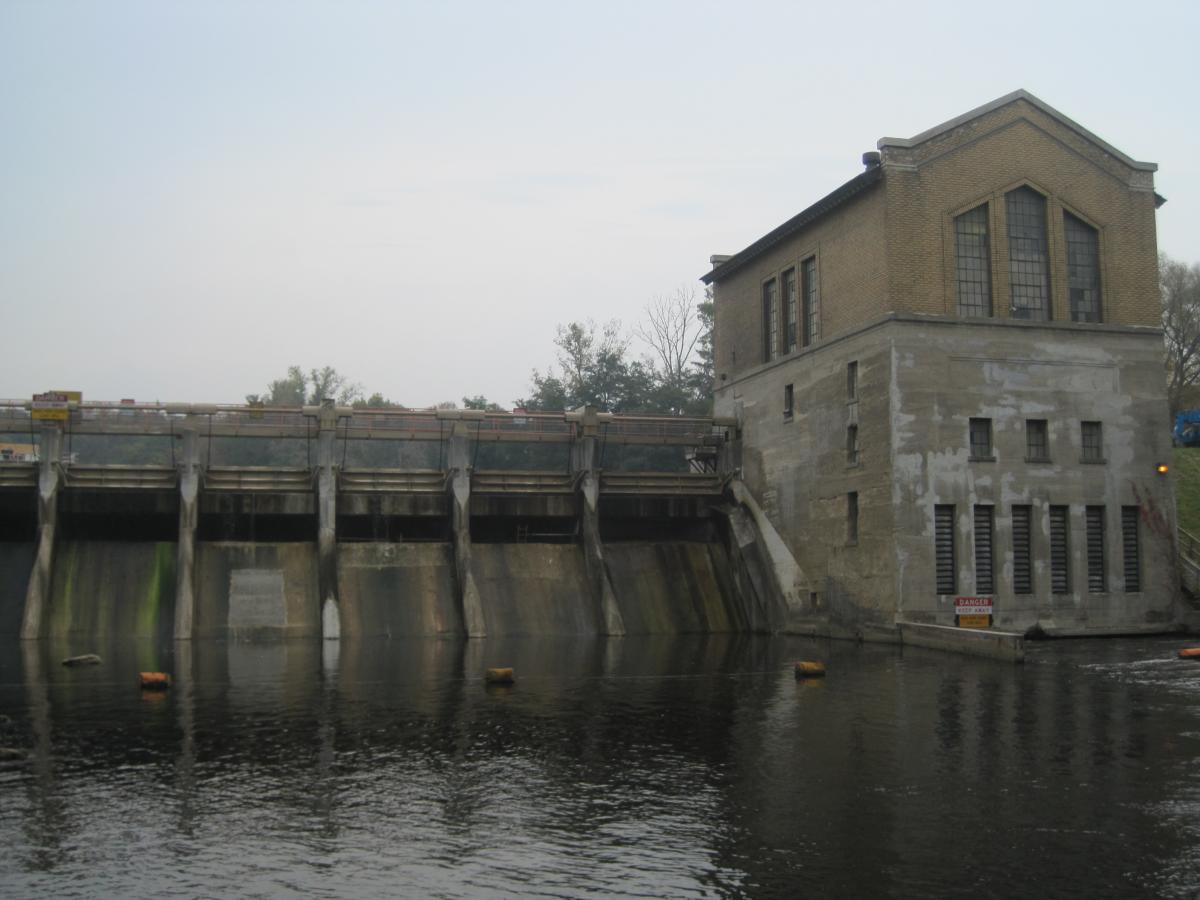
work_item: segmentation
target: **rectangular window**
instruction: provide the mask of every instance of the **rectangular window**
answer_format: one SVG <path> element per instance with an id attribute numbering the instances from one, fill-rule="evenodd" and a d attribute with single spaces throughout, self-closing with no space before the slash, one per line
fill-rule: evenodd
<path id="1" fill-rule="evenodd" d="M 1026 456 L 1028 461 L 1049 461 L 1048 426 L 1047 420 L 1035 419 L 1028 419 L 1025 424 L 1027 445 Z"/>
<path id="2" fill-rule="evenodd" d="M 771 279 L 763 284 L 762 296 L 763 334 L 763 361 L 768 362 L 777 358 L 779 350 L 777 284 L 775 280 Z"/>
<path id="3" fill-rule="evenodd" d="M 989 505 L 975 505 L 974 510 L 974 525 L 976 592 L 981 595 L 992 594 L 994 590 L 994 567 L 993 540 L 994 508 Z"/>
<path id="4" fill-rule="evenodd" d="M 955 509 L 954 505 L 935 505 L 935 553 L 936 587 L 937 593 L 941 595 L 953 595 L 956 591 L 956 570 L 954 541 Z"/>
<path id="5" fill-rule="evenodd" d="M 1085 511 L 1086 519 L 1088 591 L 1093 594 L 1106 591 L 1104 525 L 1104 516 L 1105 508 L 1101 506 L 1088 506 Z"/>
<path id="6" fill-rule="evenodd" d="M 1103 462 L 1102 427 L 1100 422 L 1090 421 L 1083 421 L 1081 425 L 1081 459 L 1090 462 Z"/>
<path id="7" fill-rule="evenodd" d="M 958 314 L 964 317 L 990 317 L 992 313 L 988 211 L 987 203 L 955 218 L 956 266 Z"/>
<path id="8" fill-rule="evenodd" d="M 1122 506 L 1122 538 L 1123 554 L 1124 588 L 1126 592 L 1132 593 L 1141 591 L 1140 570 L 1140 537 L 1139 533 L 1140 509 L 1136 506 Z"/>
<path id="9" fill-rule="evenodd" d="M 783 286 L 785 317 L 785 353 L 792 353 L 797 348 L 797 294 L 796 271 L 792 268 L 784 272 L 782 278 Z"/>
<path id="10" fill-rule="evenodd" d="M 1050 289 L 1045 197 L 1026 186 L 1006 194 L 1006 206 L 1010 264 L 1011 316 L 1019 319 L 1050 320 Z"/>
<path id="11" fill-rule="evenodd" d="M 1053 594 L 1065 594 L 1070 592 L 1069 514 L 1069 508 L 1065 506 L 1050 506 L 1049 511 L 1051 579 L 1051 589 Z"/>
<path id="12" fill-rule="evenodd" d="M 820 338 L 820 327 L 819 304 L 816 275 L 816 264 L 815 257 L 810 257 L 801 263 L 803 306 L 803 323 L 802 345 L 807 347 Z"/>
<path id="13" fill-rule="evenodd" d="M 792 384 L 787 384 L 784 389 L 784 418 L 789 420 L 793 418 L 794 408 L 794 392 Z"/>
<path id="14" fill-rule="evenodd" d="M 1033 567 L 1031 534 L 1032 516 L 1032 508 L 1028 505 L 1013 505 L 1012 510 L 1013 582 L 1013 590 L 1015 594 L 1033 594 L 1033 582 L 1032 573 Z"/>
<path id="15" fill-rule="evenodd" d="M 858 542 L 858 521 L 859 513 L 857 492 L 849 492 L 847 495 L 847 542 L 852 544 Z"/>
<path id="16" fill-rule="evenodd" d="M 846 443 L 847 465 L 856 465 L 858 462 L 858 425 L 851 424 L 847 428 Z"/>
<path id="17" fill-rule="evenodd" d="M 850 361 L 847 365 L 847 400 L 852 401 L 857 400 L 858 370 L 858 361 Z"/>
<path id="18" fill-rule="evenodd" d="M 1101 322 L 1099 249 L 1098 234 L 1096 230 L 1069 213 L 1064 213 L 1064 229 L 1066 241 L 1068 278 L 1071 320 L 1077 322 Z"/>
<path id="19" fill-rule="evenodd" d="M 969 425 L 970 455 L 972 459 L 993 459 L 992 436 L 992 420 L 987 418 L 970 418 Z"/>

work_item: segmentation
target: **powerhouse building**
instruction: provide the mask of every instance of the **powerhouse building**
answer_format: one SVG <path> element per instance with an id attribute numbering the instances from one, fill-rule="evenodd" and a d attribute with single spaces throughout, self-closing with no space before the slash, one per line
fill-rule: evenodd
<path id="1" fill-rule="evenodd" d="M 1157 470 L 1171 455 L 1157 277 L 1155 164 L 1136 161 L 1022 89 L 908 139 L 882 138 L 860 174 L 733 256 L 716 256 L 703 280 L 714 289 L 715 413 L 740 417 L 742 478 L 800 564 L 794 627 L 858 632 L 906 621 L 955 625 L 955 608 L 991 606 L 994 628 L 1071 633 L 1166 631 L 1178 620 L 1174 506 L 1170 478 Z"/>

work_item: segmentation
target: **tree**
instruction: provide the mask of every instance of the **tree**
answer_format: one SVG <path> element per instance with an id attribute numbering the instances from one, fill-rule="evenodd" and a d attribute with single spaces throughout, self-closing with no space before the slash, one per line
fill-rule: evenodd
<path id="1" fill-rule="evenodd" d="M 646 306 L 646 321 L 635 327 L 635 332 L 652 350 L 656 364 L 661 365 L 661 377 L 667 382 L 682 385 L 686 382 L 693 355 L 703 334 L 694 289 L 682 286 L 669 296 L 660 295 Z"/>
<path id="2" fill-rule="evenodd" d="M 1184 395 L 1187 388 L 1200 382 L 1200 264 L 1188 265 L 1160 253 L 1159 262 L 1159 277 L 1168 382 L 1168 394 L 1172 415 L 1185 406 Z"/>
<path id="3" fill-rule="evenodd" d="M 273 381 L 269 385 L 266 393 L 246 395 L 246 400 L 250 405 L 288 406 L 318 405 L 323 399 L 331 398 L 342 405 L 349 405 L 362 398 L 362 389 L 360 385 L 351 382 L 332 367 L 327 366 L 321 369 L 311 369 L 307 375 L 299 366 L 290 366 L 285 378 Z"/>
<path id="4" fill-rule="evenodd" d="M 480 393 L 472 397 L 462 397 L 462 404 L 464 409 L 498 412 L 506 411 L 499 404 L 488 401 L 486 397 Z"/>

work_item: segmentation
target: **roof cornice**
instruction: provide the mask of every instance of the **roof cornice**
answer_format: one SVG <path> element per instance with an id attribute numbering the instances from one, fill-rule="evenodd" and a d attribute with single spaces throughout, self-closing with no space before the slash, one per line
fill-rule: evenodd
<path id="1" fill-rule="evenodd" d="M 1156 163 L 1136 161 L 1023 88 L 1012 92 L 907 139 L 891 137 L 880 138 L 876 145 L 881 151 L 886 147 L 909 149 L 941 135 L 966 123 L 1022 99 L 1134 170 L 1154 173 L 1158 167 Z"/>

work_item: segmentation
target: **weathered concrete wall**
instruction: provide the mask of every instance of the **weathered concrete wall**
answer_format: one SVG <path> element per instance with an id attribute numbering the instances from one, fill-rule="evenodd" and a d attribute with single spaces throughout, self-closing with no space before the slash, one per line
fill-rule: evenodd
<path id="1" fill-rule="evenodd" d="M 197 604 L 194 635 L 200 638 L 223 637 L 319 637 L 321 626 L 317 571 L 316 547 L 314 542 L 264 543 L 198 541 L 196 549 Z"/>
<path id="2" fill-rule="evenodd" d="M 0 635 L 15 635 L 20 633 L 29 578 L 37 548 L 33 542 L 23 541 L 21 542 L 0 542 Z"/>
<path id="3" fill-rule="evenodd" d="M 472 548 L 472 569 L 478 589 L 487 636 L 539 634 L 596 634 L 600 629 L 600 612 L 594 603 L 587 578 L 582 548 L 575 544 L 474 544 Z"/>
<path id="4" fill-rule="evenodd" d="M 1169 627 L 1174 620 L 1178 577 L 1173 555 L 1174 503 L 1170 481 L 1155 472 L 1156 464 L 1170 459 L 1171 450 L 1161 362 L 1161 338 L 1157 333 L 1108 328 L 1103 342 L 1077 328 L 1020 323 L 1002 327 L 960 321 L 896 323 L 890 328 L 893 350 L 894 485 L 897 612 L 904 619 L 953 625 L 953 596 L 937 596 L 934 566 L 934 505 L 955 505 L 957 595 L 975 594 L 973 506 L 992 505 L 995 517 L 995 627 L 1022 630 L 1035 623 L 1062 632 L 1122 628 Z M 1032 506 L 1033 594 L 1014 595 L 1011 513 L 1013 504 Z M 1070 594 L 1051 593 L 1049 554 L 1049 506 L 1069 506 Z M 1084 507 L 1105 506 L 1106 592 L 1088 593 Z M 1139 508 L 1142 590 L 1124 590 L 1121 506 Z M 972 416 L 992 420 L 994 460 L 970 458 L 968 421 Z M 1048 420 L 1050 462 L 1026 460 L 1026 419 Z M 1092 463 L 1081 461 L 1081 421 L 1101 422 L 1104 460 Z"/>
<path id="5" fill-rule="evenodd" d="M 889 435 L 891 359 L 884 323 L 825 342 L 804 354 L 791 356 L 716 391 L 716 412 L 720 415 L 743 415 L 743 479 L 766 517 L 787 543 L 807 582 L 797 586 L 801 609 L 790 611 L 793 625 L 808 617 L 824 622 L 832 618 L 852 631 L 861 623 L 891 623 L 894 593 L 890 441 Z M 848 494 L 857 494 L 859 525 L 856 541 L 849 532 Z M 852 462 L 847 451 L 848 427 L 857 427 L 857 457 Z M 857 363 L 856 396 L 848 396 L 847 365 Z M 784 412 L 785 385 L 793 386 L 794 410 L 790 419 Z"/>
<path id="6" fill-rule="evenodd" d="M 742 631 L 750 627 L 750 614 L 736 601 L 726 556 L 719 544 L 694 542 L 638 542 L 610 542 L 605 548 L 609 572 L 627 634 L 650 634 Z"/>
<path id="7" fill-rule="evenodd" d="M 465 633 L 455 580 L 453 548 L 450 543 L 356 543 L 338 545 L 338 590 L 341 609 L 342 637 L 402 637 L 440 635 L 461 635 Z"/>
<path id="8" fill-rule="evenodd" d="M 57 543 L 49 604 L 44 623 L 44 636 L 51 638 L 84 635 L 101 640 L 109 636 L 170 638 L 174 622 L 176 546 L 173 542 L 64 541 Z"/>

